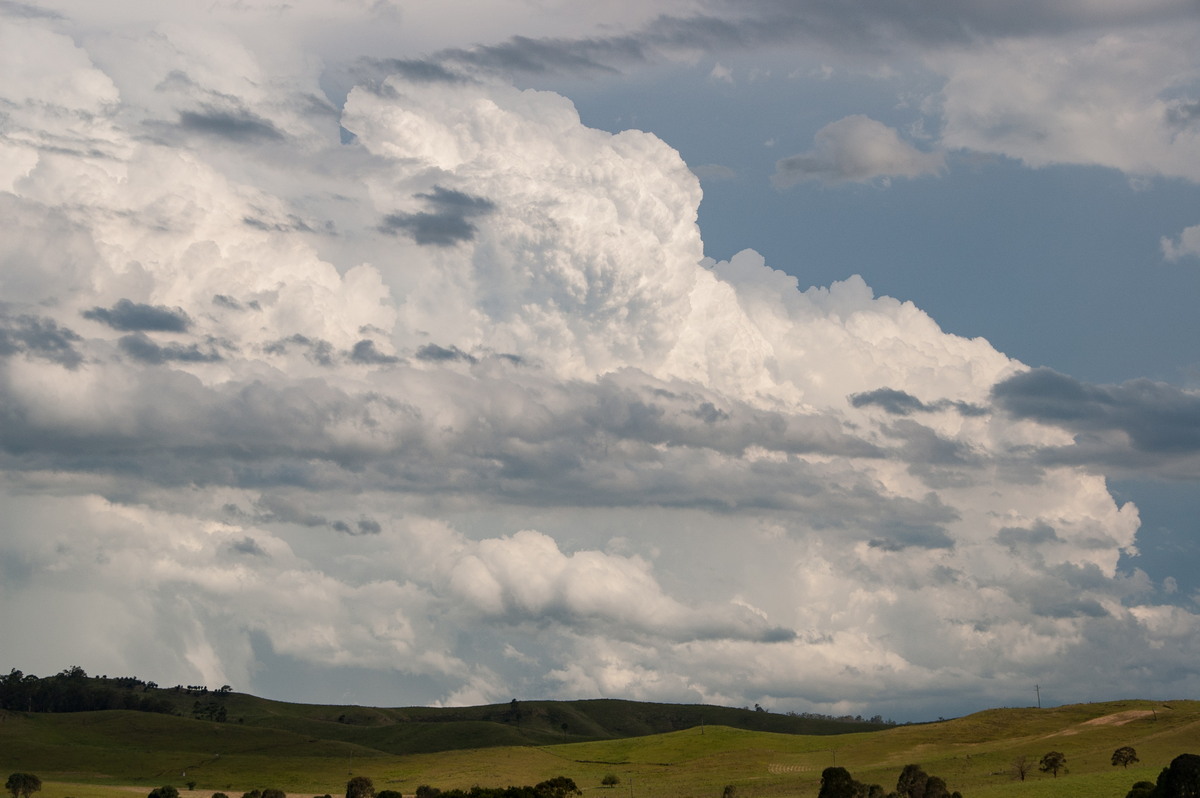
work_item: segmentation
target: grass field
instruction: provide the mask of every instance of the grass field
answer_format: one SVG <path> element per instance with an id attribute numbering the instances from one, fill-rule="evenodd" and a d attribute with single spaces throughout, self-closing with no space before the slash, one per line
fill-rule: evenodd
<path id="1" fill-rule="evenodd" d="M 6 712 L 0 715 L 0 772 L 26 771 L 40 774 L 45 786 L 37 798 L 131 798 L 163 783 L 178 786 L 184 798 L 208 798 L 217 790 L 236 798 L 252 788 L 277 787 L 294 796 L 342 794 L 349 775 L 371 776 L 377 789 L 393 789 L 411 795 L 421 783 L 444 788 L 530 784 L 558 775 L 569 776 L 592 798 L 719 798 L 725 785 L 736 785 L 739 798 L 816 797 L 822 769 L 834 764 L 847 768 L 857 780 L 892 788 L 903 765 L 915 762 L 969 798 L 1123 797 L 1135 780 L 1152 780 L 1178 753 L 1200 753 L 1200 701 L 1128 701 L 1042 709 L 997 709 L 943 722 L 832 736 L 784 734 L 707 724 L 662 734 L 557 744 L 461 748 L 451 723 L 441 729 L 448 750 L 395 754 L 394 724 L 367 725 L 389 751 L 370 746 L 370 734 L 355 742 L 318 736 L 309 710 L 295 709 L 296 730 L 241 723 L 219 723 L 143 713 L 116 711 L 54 715 Z M 1055 778 L 1037 771 L 1036 762 L 1051 749 L 1065 753 L 1069 771 Z M 1112 751 L 1125 744 L 1136 748 L 1141 761 L 1127 769 L 1111 766 Z M 1012 777 L 1012 762 L 1023 755 L 1036 765 L 1023 782 Z M 612 789 L 599 786 L 606 773 L 618 776 L 621 783 Z M 331 731 L 346 733 L 346 723 L 328 722 Z M 194 794 L 181 788 L 192 779 L 198 784 Z"/>

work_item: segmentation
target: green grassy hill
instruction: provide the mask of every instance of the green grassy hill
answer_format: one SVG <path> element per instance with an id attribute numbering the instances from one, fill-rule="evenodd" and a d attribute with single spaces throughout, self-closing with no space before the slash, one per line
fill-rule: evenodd
<path id="1" fill-rule="evenodd" d="M 719 798 L 725 784 L 736 785 L 739 798 L 816 797 L 822 769 L 834 764 L 847 768 L 858 780 L 892 788 L 902 766 L 915 761 L 969 798 L 1077 796 L 1122 798 L 1134 780 L 1151 780 L 1178 753 L 1200 753 L 1200 702 L 1123 701 L 1043 709 L 995 709 L 944 722 L 841 734 L 798 734 L 734 727 L 719 722 L 724 716 L 766 724 L 801 719 L 738 710 L 614 701 L 522 702 L 519 728 L 511 705 L 443 710 L 305 706 L 229 695 L 230 720 L 223 723 L 128 711 L 56 714 L 0 712 L 0 772 L 27 771 L 41 775 L 47 786 L 36 798 L 130 798 L 160 784 L 197 782 L 197 791 L 183 798 L 208 798 L 216 790 L 235 796 L 256 787 L 278 787 L 294 797 L 342 793 L 349 775 L 368 775 L 379 789 L 395 789 L 410 796 L 421 783 L 445 788 L 531 784 L 560 774 L 573 778 L 590 798 Z M 1051 749 L 1065 753 L 1069 771 L 1055 778 L 1037 771 L 1036 762 Z M 1112 751 L 1125 744 L 1136 748 L 1141 761 L 1127 769 L 1111 766 Z M 1023 755 L 1036 765 L 1025 781 L 1014 780 L 1011 764 Z M 614 789 L 599 786 L 606 773 L 621 779 Z M 653 735 L 644 732 L 672 723 L 679 729 Z M 703 713 L 704 725 L 691 725 L 692 713 Z M 485 747 L 469 748 L 465 742 L 488 739 Z"/>
<path id="2" fill-rule="evenodd" d="M 288 704 L 235 694 L 226 699 L 229 718 L 243 723 L 367 745 L 392 753 L 411 753 L 462 748 L 546 744 L 651 735 L 709 724 L 788 734 L 826 735 L 879 730 L 882 724 L 794 716 L 732 708 L 701 705 L 656 704 L 610 699 L 571 701 L 534 701 L 460 708 L 408 708 L 396 709 Z"/>

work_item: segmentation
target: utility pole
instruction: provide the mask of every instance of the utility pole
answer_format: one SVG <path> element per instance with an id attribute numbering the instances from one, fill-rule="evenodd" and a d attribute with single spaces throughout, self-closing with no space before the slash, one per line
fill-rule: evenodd
<path id="1" fill-rule="evenodd" d="M 1037 704 L 1039 709 L 1043 708 L 1042 707 L 1040 699 L 1040 685 L 1035 685 L 1035 689 L 1037 693 Z"/>

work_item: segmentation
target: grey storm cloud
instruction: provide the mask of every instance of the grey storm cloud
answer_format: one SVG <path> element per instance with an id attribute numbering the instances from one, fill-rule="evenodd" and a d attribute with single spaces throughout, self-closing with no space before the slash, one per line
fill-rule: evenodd
<path id="1" fill-rule="evenodd" d="M 1002 527 L 995 537 L 998 542 L 1014 550 L 1023 547 L 1036 547 L 1047 543 L 1060 542 L 1060 538 L 1052 527 L 1044 523 L 1040 523 L 1030 528 L 1018 527 Z"/>
<path id="2" fill-rule="evenodd" d="M 643 60 L 643 44 L 633 37 L 570 39 L 547 38 L 537 39 L 521 36 L 515 36 L 505 42 L 494 45 L 482 45 L 467 49 L 450 49 L 437 54 L 439 58 L 508 73 L 519 72 L 535 74 L 573 72 L 615 72 L 612 61 Z"/>
<path id="3" fill-rule="evenodd" d="M 1166 114 L 1167 121 L 1170 125 L 1181 128 L 1190 126 L 1200 121 L 1200 101 L 1181 101 L 1168 107 Z"/>
<path id="4" fill-rule="evenodd" d="M 472 363 L 476 363 L 478 359 L 455 346 L 445 347 L 430 343 L 419 347 L 415 353 L 415 357 L 419 360 L 430 362 L 443 362 L 462 361 Z"/>
<path id="5" fill-rule="evenodd" d="M 35 19 L 62 19 L 62 15 L 51 10 L 39 8 L 25 3 L 15 2 L 15 0 L 0 0 L 0 14 L 7 16 Z"/>
<path id="6" fill-rule="evenodd" d="M 984 415 L 988 410 L 979 406 L 957 400 L 939 400 L 929 404 L 904 391 L 890 388 L 881 388 L 872 391 L 854 394 L 849 397 L 851 405 L 858 408 L 876 405 L 892 415 L 906 416 L 915 413 L 931 413 L 953 408 L 963 415 L 971 416 Z"/>
<path id="7" fill-rule="evenodd" d="M 317 513 L 310 511 L 303 507 L 300 501 L 296 501 L 268 492 L 262 495 L 255 504 L 255 509 L 263 521 L 293 523 L 306 527 L 323 527 L 329 523 L 326 517 Z"/>
<path id="8" fill-rule="evenodd" d="M 381 352 L 376 346 L 375 342 L 369 339 L 363 339 L 355 343 L 349 354 L 350 361 L 355 363 L 369 365 L 383 365 L 396 364 L 402 362 L 402 358 Z"/>
<path id="9" fill-rule="evenodd" d="M 997 384 L 991 392 L 995 404 L 1010 415 L 1058 426 L 1078 434 L 1113 432 L 1123 433 L 1135 451 L 1151 454 L 1171 455 L 1200 453 L 1200 394 L 1167 384 L 1144 379 L 1134 380 L 1117 385 L 1100 385 L 1090 384 L 1047 368 L 1037 368 L 1016 375 Z"/>
<path id="10" fill-rule="evenodd" d="M 357 64 L 360 70 L 364 67 L 369 68 L 370 72 L 376 75 L 398 74 L 410 81 L 421 83 L 463 83 L 467 78 L 449 69 L 444 65 L 435 60 L 405 59 L 364 59 Z"/>
<path id="11" fill-rule="evenodd" d="M 264 557 L 268 556 L 266 551 L 252 538 L 247 536 L 240 540 L 230 544 L 229 549 L 236 554 L 258 557 Z"/>
<path id="12" fill-rule="evenodd" d="M 186 332 L 191 324 L 189 317 L 182 309 L 133 302 L 123 297 L 110 308 L 94 307 L 81 313 L 84 318 L 100 322 L 116 330 L 128 332 L 139 331 Z"/>
<path id="13" fill-rule="evenodd" d="M 416 194 L 417 198 L 425 200 L 430 210 L 414 213 L 399 213 L 386 216 L 380 226 L 381 231 L 393 234 L 403 233 L 410 236 L 418 244 L 445 247 L 472 240 L 476 231 L 472 218 L 488 214 L 496 208 L 490 200 L 436 185 L 432 192 Z"/>
<path id="14" fill-rule="evenodd" d="M 298 333 L 269 343 L 264 346 L 264 353 L 276 355 L 285 353 L 291 348 L 300 348 L 304 350 L 306 356 L 310 361 L 323 366 L 332 366 L 334 362 L 334 349 L 330 342 L 319 339 L 313 339 Z M 364 344 L 361 340 L 358 344 Z"/>
<path id="15" fill-rule="evenodd" d="M 977 0 L 964 3 L 941 0 L 916 7 L 910 3 L 879 3 L 868 0 L 751 0 L 747 2 L 728 0 L 707 5 L 711 13 L 686 16 L 660 15 L 638 29 L 617 35 L 568 38 L 514 36 L 498 44 L 443 50 L 432 61 L 456 62 L 507 73 L 548 74 L 563 73 L 614 72 L 623 66 L 660 60 L 662 53 L 701 50 L 712 52 L 747 50 L 799 42 L 842 48 L 858 48 L 877 54 L 892 48 L 968 44 L 983 36 L 1012 36 L 1051 32 L 1061 34 L 1099 24 L 1132 24 L 1142 22 L 1166 22 L 1194 14 L 1194 7 L 1186 0 L 1140 5 L 1091 7 L 1020 0 L 1011 4 Z M 416 72 L 416 80 L 429 66 L 400 62 L 397 72 Z"/>
<path id="16" fill-rule="evenodd" d="M 271 121 L 244 110 L 224 110 L 212 108 L 205 108 L 198 111 L 184 111 L 179 113 L 179 127 L 185 131 L 222 138 L 239 143 L 245 143 L 261 141 L 281 141 L 285 136 Z"/>
<path id="17" fill-rule="evenodd" d="M 343 521 L 335 521 L 330 525 L 334 530 L 342 534 L 353 536 L 368 535 L 379 535 L 382 531 L 382 526 L 375 520 L 368 518 L 361 518 L 353 525 Z"/>
<path id="18" fill-rule="evenodd" d="M 234 297 L 223 294 L 215 294 L 212 298 L 213 304 L 226 309 L 239 311 L 246 310 L 262 310 L 261 305 L 257 300 L 253 300 L 243 303 Z"/>
<path id="19" fill-rule="evenodd" d="M 0 357 L 9 356 L 20 353 L 57 363 L 73 370 L 83 361 L 83 357 L 75 346 L 84 339 L 73 331 L 58 325 L 54 320 L 32 315 L 20 315 L 14 318 L 0 317 Z"/>
<path id="20" fill-rule="evenodd" d="M 874 538 L 869 541 L 869 546 L 887 551 L 898 551 L 909 548 L 913 548 L 933 550 L 954 548 L 954 541 L 945 528 L 935 525 L 918 525 L 895 522 L 884 525 L 880 531 L 884 533 L 884 537 Z"/>
<path id="21" fill-rule="evenodd" d="M 158 344 L 142 332 L 123 336 L 118 342 L 122 352 L 139 361 L 150 364 L 161 364 L 174 361 L 179 362 L 217 362 L 223 357 L 211 347 L 207 350 L 202 350 L 198 344 L 194 343 L 187 345 L 172 343 Z"/>
<path id="22" fill-rule="evenodd" d="M 948 508 L 883 497 L 864 486 L 851 490 L 830 487 L 818 467 L 762 462 L 748 471 L 734 458 L 724 467 L 711 454 L 737 458 L 751 446 L 785 454 L 814 453 L 884 459 L 889 451 L 859 439 L 828 416 L 792 416 L 660 389 L 634 381 L 630 373 L 591 384 L 551 385 L 535 381 L 519 392 L 502 382 L 450 372 L 424 372 L 430 386 L 453 379 L 437 391 L 451 391 L 471 421 L 449 431 L 432 428 L 419 411 L 377 393 L 355 394 L 307 381 L 208 388 L 189 377 L 165 370 L 144 373 L 144 400 L 120 410 L 139 420 L 135 427 L 124 429 L 98 421 L 95 429 L 45 426 L 28 417 L 8 428 L 6 447 L 23 452 L 30 465 L 69 451 L 61 466 L 136 471 L 153 481 L 208 480 L 219 474 L 244 487 L 262 489 L 274 485 L 340 486 L 348 482 L 405 492 L 486 493 L 538 506 L 692 506 L 722 509 L 753 507 L 805 510 L 816 523 L 837 526 L 847 517 L 900 518 L 912 526 L 944 522 Z M 122 338 L 125 353 L 139 362 L 154 365 L 217 357 L 193 345 L 159 345 L 141 333 Z M 361 428 L 366 436 L 360 443 L 342 440 L 338 429 Z M 504 412 L 489 410 L 485 396 L 505 395 Z M 147 460 L 146 451 L 157 452 L 162 462 Z M 625 475 L 642 474 L 632 485 Z"/>
<path id="23" fill-rule="evenodd" d="M 305 221 L 294 215 L 289 215 L 286 221 L 268 221 L 257 217 L 249 216 L 243 217 L 243 223 L 250 227 L 269 232 L 289 232 L 293 231 L 306 232 L 314 232 L 312 227 L 308 225 Z"/>

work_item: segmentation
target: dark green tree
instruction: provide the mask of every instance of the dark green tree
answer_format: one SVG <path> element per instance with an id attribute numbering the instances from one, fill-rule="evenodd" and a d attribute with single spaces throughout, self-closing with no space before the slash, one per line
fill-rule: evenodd
<path id="1" fill-rule="evenodd" d="M 389 789 L 377 791 L 375 798 L 403 798 L 402 793 L 398 791 Z"/>
<path id="2" fill-rule="evenodd" d="M 1130 764 L 1140 761 L 1134 748 L 1130 746 L 1123 746 L 1116 749 L 1112 755 L 1111 762 L 1113 766 L 1122 765 L 1125 769 Z"/>
<path id="3" fill-rule="evenodd" d="M 1066 759 L 1065 755 L 1060 752 L 1052 751 L 1044 755 L 1041 759 L 1039 765 L 1039 769 L 1043 772 L 1050 772 L 1056 778 L 1059 771 L 1068 772 L 1065 765 Z"/>
<path id="4" fill-rule="evenodd" d="M 1159 775 L 1156 786 L 1151 794 L 1152 798 L 1200 798 L 1200 756 L 1193 754 L 1180 754 Z"/>
<path id="5" fill-rule="evenodd" d="M 909 764 L 903 768 L 897 782 L 896 793 L 907 798 L 924 798 L 929 777 L 918 764 Z"/>
<path id="6" fill-rule="evenodd" d="M 149 793 L 148 798 L 179 798 L 179 792 L 174 786 L 168 785 L 164 785 L 153 790 Z"/>
<path id="7" fill-rule="evenodd" d="M 620 783 L 619 777 L 614 774 L 609 773 L 604 776 L 601 781 L 601 785 L 607 787 L 614 787 Z"/>
<path id="8" fill-rule="evenodd" d="M 1155 787 L 1154 782 L 1144 781 L 1139 781 L 1133 785 L 1131 789 L 1127 794 L 1125 798 L 1151 798 Z"/>
<path id="9" fill-rule="evenodd" d="M 363 776 L 357 776 L 350 779 L 347 784 L 346 791 L 346 798 L 374 798 L 375 794 L 373 783 L 370 778 Z"/>
<path id="10" fill-rule="evenodd" d="M 28 798 L 35 792 L 40 790 L 42 786 L 40 778 L 35 775 L 30 773 L 17 772 L 11 774 L 6 781 L 5 789 L 11 794 L 12 798 Z"/>
<path id="11" fill-rule="evenodd" d="M 280 789 L 272 788 L 266 788 L 261 791 L 260 798 L 286 798 L 286 793 Z"/>
<path id="12" fill-rule="evenodd" d="M 826 768 L 822 773 L 818 798 L 858 798 L 859 784 L 845 768 L 835 766 Z"/>
<path id="13" fill-rule="evenodd" d="M 944 780 L 937 776 L 932 775 L 927 778 L 924 794 L 922 798 L 950 798 L 951 794 Z"/>
<path id="14" fill-rule="evenodd" d="M 533 789 L 538 798 L 566 798 L 570 795 L 580 795 L 581 793 L 576 784 L 572 779 L 562 776 L 558 776 L 536 784 Z"/>

